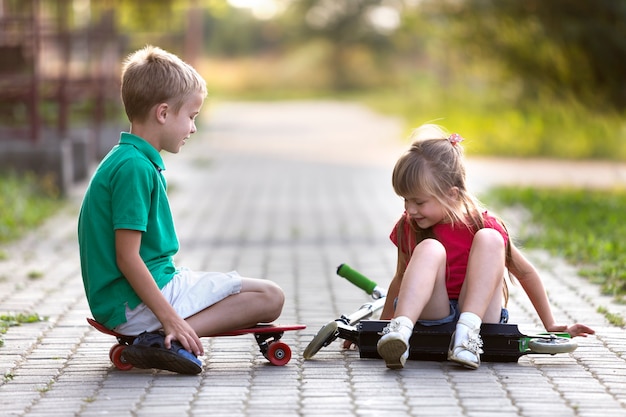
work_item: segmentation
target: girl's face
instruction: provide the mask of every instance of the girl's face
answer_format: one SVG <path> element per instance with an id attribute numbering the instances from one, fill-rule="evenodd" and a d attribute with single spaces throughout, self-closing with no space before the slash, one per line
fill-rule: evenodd
<path id="1" fill-rule="evenodd" d="M 432 196 L 423 194 L 419 194 L 409 198 L 404 198 L 404 202 L 405 210 L 421 229 L 426 229 L 444 221 L 446 214 L 445 208 L 437 199 Z"/>

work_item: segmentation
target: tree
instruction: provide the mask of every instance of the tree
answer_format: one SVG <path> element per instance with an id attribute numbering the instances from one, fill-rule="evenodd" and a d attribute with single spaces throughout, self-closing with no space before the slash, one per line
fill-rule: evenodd
<path id="1" fill-rule="evenodd" d="M 320 39 L 332 46 L 328 64 L 332 70 L 334 88 L 338 90 L 344 90 L 356 87 L 355 78 L 349 69 L 350 51 L 358 47 L 363 47 L 367 50 L 377 54 L 379 58 L 383 60 L 384 51 L 391 45 L 384 27 L 377 25 L 375 16 L 383 7 L 384 0 L 295 0 L 287 16 L 298 22 L 297 28 L 301 37 L 300 42 L 304 39 Z"/>
<path id="2" fill-rule="evenodd" d="M 527 92 L 546 87 L 556 93 L 572 93 L 582 101 L 589 101 L 593 106 L 603 101 L 619 109 L 626 109 L 626 2 L 611 0 L 523 0 L 468 0 L 460 2 L 456 0 L 431 0 L 430 6 L 454 18 L 459 25 L 459 40 L 477 54 L 488 54 L 503 62 L 527 84 Z"/>

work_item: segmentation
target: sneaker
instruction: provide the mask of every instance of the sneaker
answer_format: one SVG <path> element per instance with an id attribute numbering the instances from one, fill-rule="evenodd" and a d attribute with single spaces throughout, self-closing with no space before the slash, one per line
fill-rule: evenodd
<path id="1" fill-rule="evenodd" d="M 189 352 L 177 341 L 172 341 L 170 349 L 165 348 L 164 342 L 165 338 L 162 332 L 144 332 L 138 336 L 132 344 L 124 349 L 122 353 L 123 359 L 135 367 L 143 369 L 158 369 L 165 370 L 182 374 L 199 374 L 202 370 L 202 362 L 193 354 Z"/>
<path id="2" fill-rule="evenodd" d="M 377 350 L 379 354 L 385 361 L 387 368 L 394 369 L 402 369 L 404 366 L 409 355 L 409 340 L 412 333 L 412 328 L 405 324 L 401 324 L 397 319 L 392 319 L 389 324 L 382 330 L 382 335 L 377 344 Z"/>
<path id="3" fill-rule="evenodd" d="M 448 360 L 452 361 L 470 369 L 477 369 L 480 365 L 480 356 L 483 352 L 482 348 L 483 342 L 479 333 L 481 329 L 471 329 L 466 327 L 467 331 L 465 335 L 460 337 L 459 341 L 456 340 L 456 336 L 459 329 L 453 333 L 450 346 L 448 353 Z"/>

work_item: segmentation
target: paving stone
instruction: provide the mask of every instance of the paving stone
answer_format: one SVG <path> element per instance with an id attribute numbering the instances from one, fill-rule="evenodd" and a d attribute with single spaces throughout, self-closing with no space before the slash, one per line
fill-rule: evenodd
<path id="1" fill-rule="evenodd" d="M 300 322 L 309 325 L 304 331 L 286 333 L 283 340 L 292 348 L 292 359 L 285 367 L 273 367 L 260 353 L 252 336 L 205 339 L 204 371 L 195 377 L 148 370 L 119 371 L 109 362 L 108 351 L 117 341 L 90 328 L 84 320 L 90 315 L 82 287 L 76 238 L 76 218 L 85 182 L 72 191 L 71 206 L 19 241 L 1 248 L 8 255 L 1 261 L 0 310 L 46 315 L 48 320 L 9 328 L 0 351 L 0 414 L 21 417 L 164 416 L 324 416 L 531 417 L 609 417 L 626 415 L 626 331 L 611 325 L 597 310 L 599 305 L 619 314 L 626 310 L 576 274 L 576 269 L 540 250 L 527 253 L 539 268 L 559 322 L 583 321 L 595 327 L 598 335 L 578 340 L 579 349 L 568 355 L 527 355 L 515 363 L 485 363 L 475 372 L 446 363 L 410 361 L 402 371 L 389 371 L 381 360 L 360 359 L 357 351 L 343 349 L 339 340 L 319 351 L 313 360 L 303 360 L 301 353 L 322 326 L 372 300 L 334 272 L 339 264 L 347 263 L 387 287 L 395 270 L 395 249 L 387 237 L 403 208 L 390 186 L 391 168 L 406 145 L 401 141 L 403 129 L 397 120 L 377 115 L 360 105 L 323 101 L 274 103 L 222 103 L 208 111 L 204 125 L 178 155 L 164 155 L 172 207 L 181 244 L 176 263 L 196 269 L 238 270 L 242 275 L 274 280 L 284 289 L 287 298 L 280 322 Z M 601 186 L 617 176 L 606 174 L 621 167 L 576 162 L 571 169 L 555 169 L 541 161 L 499 160 L 472 158 L 468 161 L 471 186 L 480 193 L 495 183 L 564 181 L 561 172 L 568 172 L 567 181 L 586 181 Z M 519 285 L 512 285 L 509 307 L 512 319 L 526 335 L 542 331 L 541 323 Z M 514 233 L 525 223 L 514 217 L 510 229 Z M 43 274 L 38 280 L 28 278 L 34 270 Z"/>

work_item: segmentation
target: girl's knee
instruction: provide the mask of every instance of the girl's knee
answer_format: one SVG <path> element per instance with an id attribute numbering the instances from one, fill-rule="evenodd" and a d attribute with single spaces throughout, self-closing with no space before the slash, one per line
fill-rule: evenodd
<path id="1" fill-rule="evenodd" d="M 427 256 L 431 258 L 434 257 L 442 257 L 445 261 L 446 253 L 445 248 L 442 243 L 435 239 L 431 238 L 427 238 L 418 243 L 414 249 L 413 256 Z"/>
<path id="2" fill-rule="evenodd" d="M 473 243 L 472 242 L 472 247 L 476 246 L 483 247 L 490 250 L 499 250 L 504 249 L 505 245 L 504 237 L 497 230 L 490 228 L 483 228 L 476 232 Z"/>

